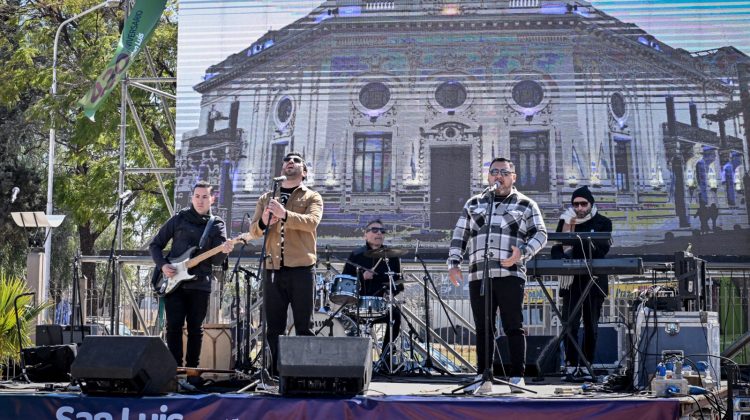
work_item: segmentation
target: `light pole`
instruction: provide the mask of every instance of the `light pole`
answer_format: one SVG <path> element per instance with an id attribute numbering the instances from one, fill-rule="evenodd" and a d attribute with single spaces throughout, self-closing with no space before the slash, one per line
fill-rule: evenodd
<path id="1" fill-rule="evenodd" d="M 104 7 L 112 8 L 119 6 L 121 0 L 106 0 L 62 22 L 57 29 L 54 40 L 53 47 L 52 81 L 51 90 L 51 95 L 54 102 L 57 92 L 57 75 L 56 71 L 58 43 L 60 34 L 62 30 L 66 25 L 79 18 Z M 47 194 L 47 202 L 46 211 L 47 215 L 51 215 L 53 211 L 53 192 L 54 168 L 56 133 L 53 122 L 49 136 L 48 171 Z M 49 296 L 49 292 L 51 261 L 51 231 L 48 226 L 45 233 L 45 251 L 43 273 L 43 287 L 40 299 L 47 299 Z"/>

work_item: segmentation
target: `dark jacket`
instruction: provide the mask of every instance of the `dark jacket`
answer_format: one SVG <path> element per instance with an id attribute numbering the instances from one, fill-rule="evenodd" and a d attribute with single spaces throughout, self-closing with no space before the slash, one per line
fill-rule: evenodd
<path id="1" fill-rule="evenodd" d="M 590 253 L 587 241 L 583 240 L 583 248 L 580 244 L 574 245 L 571 253 L 567 254 L 563 253 L 563 245 L 559 244 L 555 245 L 551 248 L 551 255 L 553 259 L 571 258 L 576 259 L 582 259 L 586 256 L 595 259 L 604 258 L 610 250 L 610 241 L 596 240 L 592 241 L 592 250 Z M 612 232 L 612 223 L 610 219 L 600 213 L 598 213 L 589 220 L 583 223 L 575 225 L 574 232 Z M 604 276 L 597 276 L 597 283 L 602 290 L 608 292 L 608 276 Z M 587 281 L 589 276 L 574 276 L 575 281 Z M 555 232 L 561 232 L 564 222 L 561 218 Z M 568 291 L 561 291 L 562 294 Z"/>
<path id="2" fill-rule="evenodd" d="M 358 277 L 360 284 L 360 296 L 382 296 L 386 293 L 389 282 L 389 277 L 385 274 L 388 270 L 385 261 L 381 261 L 375 269 L 375 276 L 370 280 L 364 280 L 361 275 L 357 276 L 357 268 L 353 265 L 346 262 L 342 274 Z M 373 268 L 379 259 L 365 256 L 364 253 L 372 248 L 367 244 L 352 251 L 348 258 L 349 261 L 367 268 Z M 394 281 L 401 279 L 401 267 L 399 258 L 392 258 L 388 260 L 388 265 L 394 273 L 398 273 L 394 276 Z M 402 283 L 394 288 L 394 296 L 405 289 Z"/>
<path id="3" fill-rule="evenodd" d="M 172 258 L 179 257 L 191 247 L 198 246 L 209 216 L 201 216 L 190 207 L 182 210 L 166 222 L 161 228 L 150 244 L 149 249 L 157 270 L 161 270 L 162 266 L 169 263 Z M 198 277 L 194 280 L 183 282 L 179 287 L 210 292 L 211 288 L 212 265 L 221 265 L 226 258 L 227 254 L 220 252 L 192 269 L 188 272 Z M 193 256 L 220 245 L 226 241 L 226 230 L 224 222 L 220 217 L 216 217 L 203 249 L 193 254 Z M 163 251 L 171 240 L 172 244 L 169 253 L 164 257 Z"/>
<path id="4" fill-rule="evenodd" d="M 568 258 L 581 259 L 585 256 L 596 258 L 604 258 L 610 250 L 610 241 L 596 240 L 592 241 L 592 255 L 589 255 L 588 244 L 584 239 L 584 248 L 579 244 L 573 246 L 572 255 L 563 255 L 563 245 L 559 244 L 552 247 L 551 251 L 553 259 Z M 585 223 L 575 225 L 575 232 L 612 232 L 612 224 L 611 220 L 600 213 L 598 213 Z M 561 232 L 565 221 L 560 220 L 555 232 Z"/>

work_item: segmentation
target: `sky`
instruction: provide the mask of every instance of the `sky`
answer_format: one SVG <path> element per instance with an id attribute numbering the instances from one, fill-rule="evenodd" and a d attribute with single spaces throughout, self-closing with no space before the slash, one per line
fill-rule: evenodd
<path id="1" fill-rule="evenodd" d="M 193 90 L 193 86 L 200 82 L 206 68 L 245 48 L 268 31 L 282 28 L 307 14 L 321 4 L 323 0 L 179 0 L 177 108 L 178 149 L 184 132 L 197 128 L 200 100 L 200 96 Z M 694 52 L 731 45 L 750 56 L 750 1 L 728 0 L 723 1 L 681 0 L 604 0 L 590 2 L 593 6 L 624 22 L 633 23 L 668 45 Z"/>

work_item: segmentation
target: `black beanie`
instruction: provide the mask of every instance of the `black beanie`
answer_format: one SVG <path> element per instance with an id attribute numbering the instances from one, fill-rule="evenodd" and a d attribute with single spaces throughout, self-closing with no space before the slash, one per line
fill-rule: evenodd
<path id="1" fill-rule="evenodd" d="M 589 186 L 583 186 L 577 189 L 572 193 L 571 202 L 572 203 L 576 197 L 581 197 L 585 199 L 591 204 L 593 205 L 595 201 L 593 196 L 591 192 L 588 187 Z"/>

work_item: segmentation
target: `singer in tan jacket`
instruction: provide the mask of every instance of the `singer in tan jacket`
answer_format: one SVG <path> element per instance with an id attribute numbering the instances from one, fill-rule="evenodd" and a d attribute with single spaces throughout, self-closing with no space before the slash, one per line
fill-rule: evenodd
<path id="1" fill-rule="evenodd" d="M 252 238 L 262 238 L 265 230 L 268 225 L 268 236 L 266 244 L 266 269 L 263 281 L 263 296 L 267 317 L 267 337 L 272 355 L 271 375 L 277 376 L 278 350 L 278 337 L 286 331 L 287 308 L 291 305 L 294 321 L 296 336 L 312 335 L 311 324 L 314 306 L 313 302 L 314 286 L 314 266 L 317 260 L 316 251 L 316 231 L 322 217 L 323 209 L 323 201 L 321 195 L 302 184 L 308 174 L 304 157 L 298 152 L 290 152 L 285 156 L 281 170 L 281 185 L 275 198 L 270 191 L 259 198 L 251 224 L 250 233 Z"/>

